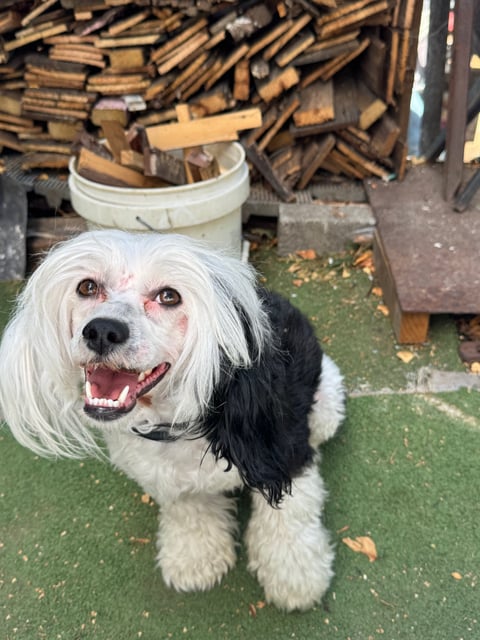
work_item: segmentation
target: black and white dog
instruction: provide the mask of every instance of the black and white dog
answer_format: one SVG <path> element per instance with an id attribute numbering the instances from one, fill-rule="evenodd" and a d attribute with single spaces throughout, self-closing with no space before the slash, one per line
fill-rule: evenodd
<path id="1" fill-rule="evenodd" d="M 333 552 L 321 520 L 325 491 L 318 469 L 317 445 L 334 434 L 344 415 L 343 380 L 334 362 L 322 353 L 308 320 L 284 299 L 258 287 L 252 267 L 179 235 L 131 234 L 119 231 L 91 231 L 57 246 L 44 260 L 27 283 L 0 347 L 0 408 L 17 441 L 39 454 L 72 457 L 101 454 L 104 440 L 111 460 L 158 502 L 161 510 L 157 559 L 166 583 L 179 590 L 205 590 L 215 585 L 235 562 L 235 500 L 231 492 L 244 485 L 252 491 L 252 513 L 246 532 L 249 566 L 264 588 L 267 600 L 286 610 L 310 608 L 322 598 L 332 575 Z"/>

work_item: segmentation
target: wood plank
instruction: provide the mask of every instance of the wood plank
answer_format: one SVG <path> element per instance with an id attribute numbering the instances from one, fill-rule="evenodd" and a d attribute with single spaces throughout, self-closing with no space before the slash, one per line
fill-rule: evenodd
<path id="1" fill-rule="evenodd" d="M 295 95 L 282 109 L 280 115 L 275 121 L 273 125 L 265 134 L 259 142 L 257 147 L 261 150 L 264 150 L 278 132 L 288 120 L 296 111 L 300 107 L 301 101 L 299 97 Z"/>
<path id="2" fill-rule="evenodd" d="M 212 116 L 184 123 L 175 123 L 150 127 L 146 128 L 149 144 L 165 151 L 174 149 L 183 148 L 223 141 L 238 140 L 238 131 L 254 128 L 260 126 L 262 121 L 261 110 L 253 108 L 216 116 Z"/>
<path id="3" fill-rule="evenodd" d="M 246 58 L 238 61 L 235 66 L 234 77 L 234 83 L 233 96 L 235 100 L 246 101 L 249 99 L 250 93 L 250 61 Z"/>
<path id="4" fill-rule="evenodd" d="M 143 174 L 102 157 L 94 153 L 83 147 L 78 155 L 76 169 L 80 175 L 92 181 L 113 186 L 128 187 L 147 188 L 163 186 L 163 183 L 157 179 L 144 176 Z"/>
<path id="5" fill-rule="evenodd" d="M 267 61 L 273 58 L 284 46 L 312 20 L 312 16 L 306 13 L 294 21 L 291 27 L 267 48 L 262 55 L 263 59 Z"/>
<path id="6" fill-rule="evenodd" d="M 384 301 L 387 306 L 397 342 L 401 344 L 420 344 L 426 342 L 428 334 L 429 322 L 430 314 L 423 312 L 406 312 L 402 310 L 395 283 L 390 267 L 389 262 L 378 231 L 376 230 L 374 240 L 374 258 L 376 277 L 382 289 Z"/>
<path id="7" fill-rule="evenodd" d="M 465 0 L 455 4 L 455 18 L 454 41 L 449 86 L 449 95 L 446 128 L 446 150 L 444 194 L 447 201 L 451 201 L 461 184 L 463 175 L 463 158 L 467 117 L 470 54 L 471 48 L 472 27 L 474 14 L 474 0 Z"/>
<path id="8" fill-rule="evenodd" d="M 205 85 L 205 89 L 208 90 L 229 70 L 234 67 L 236 63 L 240 61 L 247 54 L 249 47 L 247 44 L 243 44 L 233 51 L 222 64 L 218 71 L 209 78 Z"/>
<path id="9" fill-rule="evenodd" d="M 306 150 L 304 163 L 302 167 L 302 174 L 296 188 L 301 190 L 305 189 L 315 174 L 334 147 L 336 142 L 335 136 L 331 134 L 328 134 L 323 137 L 311 142 Z"/>
<path id="10" fill-rule="evenodd" d="M 301 105 L 293 115 L 294 124 L 298 127 L 318 124 L 335 119 L 333 81 L 326 82 L 318 81 L 317 82 L 301 90 L 300 94 Z"/>
<path id="11" fill-rule="evenodd" d="M 356 91 L 356 85 L 354 79 L 347 77 L 340 80 L 334 79 L 334 109 L 335 115 L 334 119 L 320 124 L 298 127 L 290 125 L 289 131 L 295 138 L 321 134 L 338 130 L 358 123 L 359 114 Z"/>
<path id="12" fill-rule="evenodd" d="M 375 95 L 363 82 L 357 83 L 358 93 L 358 103 L 360 112 L 359 123 L 360 129 L 367 130 L 384 114 L 387 108 L 386 103 Z"/>
<path id="13" fill-rule="evenodd" d="M 130 151 L 130 146 L 126 140 L 124 127 L 116 120 L 103 120 L 101 124 L 103 135 L 106 139 L 109 148 L 116 162 L 121 163 L 121 151 Z"/>
<path id="14" fill-rule="evenodd" d="M 264 152 L 258 149 L 257 145 L 255 143 L 245 146 L 245 151 L 248 159 L 282 199 L 286 202 L 294 202 L 296 198 L 295 194 L 286 186 L 278 176 L 272 166 L 268 158 Z"/>
<path id="15" fill-rule="evenodd" d="M 259 95 L 265 102 L 269 103 L 283 93 L 297 84 L 300 80 L 300 76 L 297 70 L 293 66 L 289 66 L 282 71 L 276 70 L 270 74 L 268 80 L 261 82 L 257 85 L 257 90 Z"/>

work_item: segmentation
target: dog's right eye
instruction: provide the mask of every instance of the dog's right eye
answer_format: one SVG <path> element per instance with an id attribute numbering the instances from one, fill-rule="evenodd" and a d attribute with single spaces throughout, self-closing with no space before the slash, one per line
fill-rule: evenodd
<path id="1" fill-rule="evenodd" d="M 97 296 L 99 291 L 99 285 L 93 280 L 89 279 L 85 279 L 80 282 L 77 287 L 77 292 L 80 296 L 85 297 L 90 297 Z"/>

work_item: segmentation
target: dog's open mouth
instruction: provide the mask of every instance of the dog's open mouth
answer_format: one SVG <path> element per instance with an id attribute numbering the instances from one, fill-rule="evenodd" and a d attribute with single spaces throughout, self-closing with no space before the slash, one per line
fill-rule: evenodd
<path id="1" fill-rule="evenodd" d="M 85 367 L 85 400 L 84 411 L 97 420 L 113 420 L 134 409 L 137 399 L 145 394 L 160 382 L 170 367 L 170 363 L 164 362 L 152 369 L 140 372 L 126 369 L 116 369 L 95 365 Z"/>

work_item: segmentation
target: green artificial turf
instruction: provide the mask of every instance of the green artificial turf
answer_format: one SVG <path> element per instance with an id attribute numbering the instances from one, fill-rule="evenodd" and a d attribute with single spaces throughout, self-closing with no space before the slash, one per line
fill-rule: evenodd
<path id="1" fill-rule="evenodd" d="M 282 291 L 312 318 L 325 349 L 341 364 L 349 391 L 361 389 L 372 394 L 347 399 L 347 418 L 339 434 L 323 448 L 322 472 L 330 494 L 324 517 L 337 551 L 334 580 L 323 603 L 309 612 L 286 614 L 264 605 L 261 587 L 247 571 L 244 547 L 240 544 L 238 563 L 219 586 L 206 593 L 180 594 L 166 588 L 154 564 L 157 509 L 134 483 L 105 463 L 94 461 L 41 460 L 17 444 L 6 429 L 0 430 L 0 638 L 7 640 L 64 639 L 133 640 L 274 638 L 279 640 L 329 638 L 368 640 L 414 638 L 448 640 L 480 637 L 479 610 L 480 510 L 478 504 L 478 464 L 480 449 L 480 393 L 466 390 L 436 395 L 402 393 L 411 375 L 427 364 L 446 369 L 463 369 L 457 357 L 455 331 L 451 319 L 438 318 L 427 344 L 411 350 L 415 358 L 407 365 L 399 360 L 389 321 L 377 309 L 379 299 L 367 294 L 372 283 L 363 272 L 352 270 L 346 278 L 344 256 L 333 276 L 326 276 L 331 268 L 320 262 L 301 267 L 321 275 L 296 287 L 290 261 L 279 260 L 266 249 L 253 256 L 268 285 Z M 374 562 L 345 546 L 343 537 L 369 536 L 376 544 L 378 556 Z M 249 515 L 248 496 L 239 496 L 239 517 L 243 528 Z M 0 285 L 0 302 L 9 299 L 16 288 Z M 1 302 L 1 322 L 9 305 Z M 387 386 L 391 393 L 375 395 Z"/>

